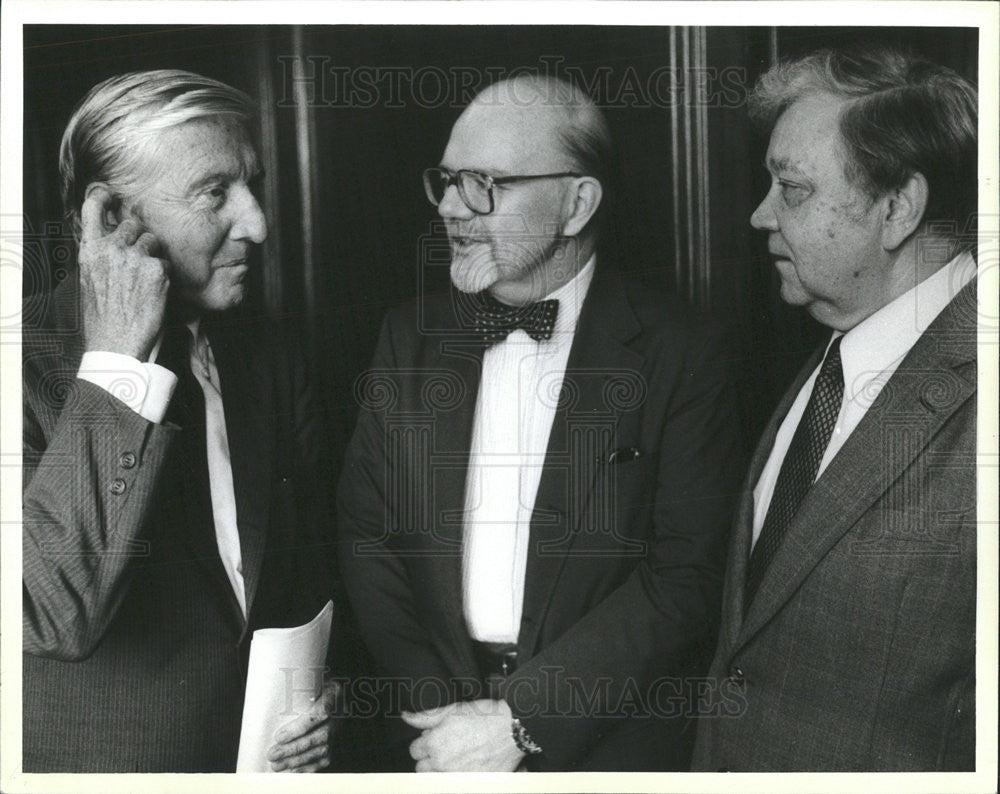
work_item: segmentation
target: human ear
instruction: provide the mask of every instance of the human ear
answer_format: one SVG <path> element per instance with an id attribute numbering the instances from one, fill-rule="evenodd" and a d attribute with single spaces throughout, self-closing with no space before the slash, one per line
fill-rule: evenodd
<path id="1" fill-rule="evenodd" d="M 573 237 L 579 234 L 596 212 L 600 204 L 603 193 L 600 182 L 592 177 L 580 177 L 575 179 L 575 191 L 570 194 L 570 199 L 569 215 L 563 223 L 562 234 L 566 237 Z"/>
<path id="2" fill-rule="evenodd" d="M 885 249 L 891 251 L 896 249 L 904 243 L 922 223 L 927 205 L 929 194 L 927 179 L 921 174 L 915 171 L 901 187 L 887 194 L 882 227 L 882 244 Z"/>
<path id="3" fill-rule="evenodd" d="M 115 230 L 122 221 L 122 198 L 105 182 L 93 182 L 88 184 L 84 197 L 85 202 L 93 197 L 97 199 L 101 205 L 101 213 L 100 217 L 105 233 L 109 233 Z"/>

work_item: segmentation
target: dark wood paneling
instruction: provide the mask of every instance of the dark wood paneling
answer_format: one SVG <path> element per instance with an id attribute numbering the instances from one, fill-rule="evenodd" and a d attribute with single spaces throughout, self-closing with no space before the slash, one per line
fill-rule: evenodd
<path id="1" fill-rule="evenodd" d="M 330 421 L 339 438 L 347 438 L 354 420 L 352 381 L 368 364 L 385 308 L 414 296 L 421 281 L 421 244 L 431 236 L 435 212 L 423 196 L 419 172 L 439 160 L 453 122 L 476 88 L 516 67 L 539 68 L 580 77 L 604 106 L 619 146 L 622 197 L 612 216 L 604 255 L 619 267 L 669 291 L 678 286 L 677 242 L 687 258 L 686 229 L 678 229 L 674 218 L 688 218 L 688 208 L 673 203 L 673 178 L 687 163 L 674 161 L 671 133 L 671 102 L 703 103 L 707 134 L 710 305 L 733 324 L 740 347 L 734 364 L 744 388 L 749 444 L 794 371 L 824 331 L 800 311 L 782 305 L 762 235 L 750 229 L 749 216 L 768 184 L 762 164 L 765 143 L 747 125 L 745 93 L 768 63 L 773 45 L 781 56 L 858 39 L 857 28 L 712 27 L 706 31 L 702 74 L 664 74 L 671 57 L 669 27 L 310 26 L 302 29 L 298 47 L 290 26 L 101 26 L 30 26 L 25 29 L 24 190 L 26 221 L 40 252 L 25 265 L 25 293 L 46 289 L 69 262 L 71 250 L 59 221 L 57 160 L 59 139 L 74 105 L 92 85 L 111 75 L 135 69 L 184 68 L 216 77 L 262 98 L 262 158 L 272 181 L 266 211 L 273 232 L 253 277 L 267 310 L 305 317 L 311 306 L 309 344 L 326 392 Z M 956 29 L 867 29 L 868 36 L 903 44 L 975 77 L 976 32 Z M 313 76 L 307 120 L 310 148 L 300 169 L 301 116 L 297 116 L 292 79 L 296 53 Z M 311 213 L 303 205 L 302 173 L 313 179 Z M 432 290 L 447 286 L 440 272 L 429 279 Z M 438 92 L 433 75 L 444 74 L 449 82 Z"/>

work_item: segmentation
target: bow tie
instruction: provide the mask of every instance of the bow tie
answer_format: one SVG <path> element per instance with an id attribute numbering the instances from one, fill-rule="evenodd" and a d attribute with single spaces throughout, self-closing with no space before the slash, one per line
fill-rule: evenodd
<path id="1" fill-rule="evenodd" d="M 513 330 L 522 329 L 535 341 L 551 339 L 558 310 L 559 300 L 546 300 L 522 306 L 511 306 L 497 300 L 486 291 L 476 296 L 473 319 L 475 332 L 488 344 L 493 344 L 503 341 Z"/>

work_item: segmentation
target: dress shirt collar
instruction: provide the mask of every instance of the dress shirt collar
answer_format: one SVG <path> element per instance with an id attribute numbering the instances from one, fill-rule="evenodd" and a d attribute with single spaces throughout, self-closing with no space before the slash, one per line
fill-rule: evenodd
<path id="1" fill-rule="evenodd" d="M 870 382 L 880 373 L 893 371 L 914 345 L 920 336 L 947 305 L 976 274 L 976 263 L 970 252 L 964 252 L 932 275 L 867 318 L 844 334 L 841 350 L 846 396 L 853 399 L 863 393 Z"/>
<path id="2" fill-rule="evenodd" d="M 559 307 L 553 331 L 553 340 L 559 339 L 560 335 L 573 334 L 575 330 L 582 306 L 593 278 L 597 254 L 593 254 L 574 278 L 551 293 L 545 296 L 545 300 L 559 300 Z"/>

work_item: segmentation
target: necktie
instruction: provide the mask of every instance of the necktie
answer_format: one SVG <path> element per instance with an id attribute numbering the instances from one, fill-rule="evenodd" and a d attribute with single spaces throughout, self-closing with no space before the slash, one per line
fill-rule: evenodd
<path id="1" fill-rule="evenodd" d="M 749 560 L 743 613 L 748 609 L 768 566 L 780 545 L 782 539 L 814 481 L 840 411 L 844 388 L 840 351 L 841 336 L 830 345 L 815 382 L 807 406 L 795 432 L 779 473 L 762 529 Z"/>
<path id="2" fill-rule="evenodd" d="M 176 446 L 175 460 L 179 468 L 176 474 L 183 487 L 183 499 L 188 507 L 192 531 L 199 532 L 199 526 L 214 534 L 214 519 L 212 508 L 206 438 L 206 419 L 204 393 L 191 368 L 190 351 L 195 339 L 185 325 L 166 327 L 157 362 L 177 375 L 178 381 L 164 419 L 179 426 L 181 430 Z"/>
<path id="3" fill-rule="evenodd" d="M 503 341 L 513 330 L 522 329 L 535 341 L 547 340 L 551 338 L 558 310 L 558 300 L 546 300 L 522 306 L 511 306 L 500 302 L 487 292 L 477 294 L 473 312 L 474 331 L 488 344 L 493 344 Z"/>
<path id="4" fill-rule="evenodd" d="M 191 369 L 190 360 L 190 353 L 194 340 L 190 331 L 185 325 L 170 326 L 165 329 L 163 340 L 157 359 L 157 363 L 171 370 L 177 377 L 178 381 L 166 413 L 166 419 L 178 425 L 184 430 L 199 427 L 204 431 L 205 421 L 204 394 Z"/>

